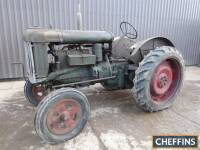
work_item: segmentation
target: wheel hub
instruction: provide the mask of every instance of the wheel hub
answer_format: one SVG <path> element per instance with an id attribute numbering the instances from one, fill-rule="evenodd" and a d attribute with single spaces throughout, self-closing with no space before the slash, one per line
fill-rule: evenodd
<path id="1" fill-rule="evenodd" d="M 159 82 L 158 87 L 162 88 L 167 85 L 167 84 L 169 81 L 167 74 L 163 73 L 161 73 L 159 79 L 159 80 L 158 84 Z"/>
<path id="2" fill-rule="evenodd" d="M 49 112 L 47 116 L 47 124 L 50 131 L 55 134 L 65 134 L 73 129 L 79 122 L 81 118 L 82 111 L 80 105 L 75 100 L 71 99 L 65 99 L 55 105 Z"/>
<path id="3" fill-rule="evenodd" d="M 154 101 L 164 101 L 166 100 L 176 92 L 176 88 L 179 86 L 179 82 L 181 78 L 181 71 L 179 67 L 179 65 L 177 65 L 176 61 L 173 61 L 169 59 L 170 60 L 165 60 L 161 63 L 158 66 L 154 72 L 151 80 L 150 87 L 150 92 L 151 96 Z"/>
<path id="4" fill-rule="evenodd" d="M 151 85 L 153 92 L 157 95 L 161 95 L 167 92 L 167 91 L 172 83 L 173 75 L 171 67 L 169 63 L 165 61 L 166 62 L 161 63 L 158 67 L 154 74 L 154 77 L 151 83 Z"/>
<path id="5" fill-rule="evenodd" d="M 36 85 L 32 87 L 32 93 L 34 94 L 38 101 L 40 101 L 44 98 L 45 94 L 45 88 L 41 85 Z"/>

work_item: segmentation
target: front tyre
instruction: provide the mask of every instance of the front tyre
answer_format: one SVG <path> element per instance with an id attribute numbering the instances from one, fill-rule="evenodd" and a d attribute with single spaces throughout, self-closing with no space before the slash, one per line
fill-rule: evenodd
<path id="1" fill-rule="evenodd" d="M 184 62 L 183 58 L 180 53 L 175 49 L 177 48 L 166 46 L 162 46 L 164 47 L 156 48 L 157 49 L 151 51 L 147 54 L 139 65 L 138 69 L 136 71 L 135 75 L 133 92 L 137 103 L 143 110 L 150 112 L 159 111 L 167 108 L 171 106 L 182 86 L 184 75 Z"/>
<path id="2" fill-rule="evenodd" d="M 82 93 L 76 90 L 76 89 L 69 88 L 67 89 L 60 89 L 53 92 L 44 98 L 44 100 L 39 104 L 37 112 L 35 116 L 35 122 L 34 120 L 35 128 L 37 133 L 42 139 L 48 143 L 53 144 L 55 144 L 63 142 L 68 140 L 74 137 L 80 133 L 86 124 L 89 117 L 90 111 L 90 107 L 87 99 L 85 95 Z"/>

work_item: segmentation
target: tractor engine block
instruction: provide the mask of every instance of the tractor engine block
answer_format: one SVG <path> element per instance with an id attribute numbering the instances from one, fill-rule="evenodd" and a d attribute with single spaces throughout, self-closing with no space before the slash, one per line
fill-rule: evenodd
<path id="1" fill-rule="evenodd" d="M 33 83 L 44 83 L 48 86 L 58 87 L 65 86 L 83 86 L 93 84 L 97 82 L 105 83 L 118 88 L 125 88 L 125 73 L 127 73 L 127 61 L 122 61 L 112 60 L 111 56 L 112 52 L 112 45 L 113 37 L 110 33 L 103 31 L 79 31 L 59 32 L 43 29 L 28 29 L 25 35 L 26 42 L 28 41 L 29 48 L 28 55 L 29 67 L 29 80 Z M 55 38 L 53 43 L 51 38 Z M 39 34 L 35 34 L 37 30 Z M 39 37 L 41 41 L 37 41 Z"/>

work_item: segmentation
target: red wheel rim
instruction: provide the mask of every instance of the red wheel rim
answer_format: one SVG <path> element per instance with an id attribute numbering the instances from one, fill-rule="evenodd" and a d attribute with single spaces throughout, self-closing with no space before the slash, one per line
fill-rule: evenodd
<path id="1" fill-rule="evenodd" d="M 165 101 L 174 96 L 177 90 L 180 86 L 181 76 L 181 68 L 178 62 L 174 59 L 167 59 L 160 63 L 154 72 L 151 80 L 150 87 L 150 93 L 153 100 L 154 101 L 161 102 Z"/>
<path id="2" fill-rule="evenodd" d="M 35 96 L 37 100 L 40 101 L 45 97 L 45 92 L 46 92 L 45 88 L 41 85 L 33 85 L 32 88 L 32 92 L 34 96 L 34 98 Z"/>
<path id="3" fill-rule="evenodd" d="M 47 115 L 47 124 L 48 128 L 53 134 L 60 135 L 65 134 L 69 132 L 79 124 L 81 117 L 82 112 L 80 104 L 75 101 L 76 100 L 70 99 L 64 99 L 53 106 L 49 111 Z"/>

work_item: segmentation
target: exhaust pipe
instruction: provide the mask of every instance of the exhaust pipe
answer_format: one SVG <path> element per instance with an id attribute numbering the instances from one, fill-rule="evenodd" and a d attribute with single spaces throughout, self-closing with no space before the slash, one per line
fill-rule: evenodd
<path id="1" fill-rule="evenodd" d="M 78 6 L 77 19 L 77 29 L 79 30 L 83 30 L 82 18 L 81 7 L 80 0 L 78 2 Z"/>

